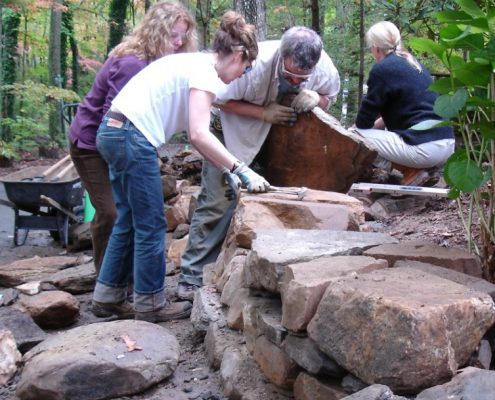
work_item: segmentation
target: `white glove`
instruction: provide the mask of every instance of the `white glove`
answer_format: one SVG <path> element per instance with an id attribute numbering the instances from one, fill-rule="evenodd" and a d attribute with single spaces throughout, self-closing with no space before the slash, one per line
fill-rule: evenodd
<path id="1" fill-rule="evenodd" d="M 242 183 L 247 189 L 250 192 L 266 192 L 270 186 L 268 182 L 261 176 L 256 173 L 251 169 L 241 162 L 232 172 L 238 176 Z"/>
<path id="2" fill-rule="evenodd" d="M 225 181 L 225 183 L 229 186 L 227 190 L 226 189 L 225 197 L 229 200 L 235 200 L 239 197 L 241 185 L 241 181 L 239 177 L 235 174 L 231 173 L 227 170 L 226 169 L 223 173 L 223 177 Z"/>
<path id="3" fill-rule="evenodd" d="M 306 89 L 302 89 L 296 96 L 293 100 L 291 106 L 293 108 L 298 112 L 307 112 L 311 110 L 317 106 L 320 100 L 320 97 L 318 93 L 312 90 Z"/>
<path id="4" fill-rule="evenodd" d="M 279 104 L 275 102 L 273 102 L 264 107 L 264 108 L 262 117 L 264 121 L 271 124 L 290 125 L 294 125 L 297 119 L 297 116 L 293 108 L 287 107 Z"/>

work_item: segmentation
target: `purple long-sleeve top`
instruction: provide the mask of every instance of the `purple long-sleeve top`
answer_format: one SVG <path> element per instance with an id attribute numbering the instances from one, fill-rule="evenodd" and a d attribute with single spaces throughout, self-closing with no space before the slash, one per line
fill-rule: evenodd
<path id="1" fill-rule="evenodd" d="M 112 101 L 117 94 L 131 78 L 148 64 L 146 60 L 142 60 L 133 55 L 127 55 L 120 57 L 111 57 L 106 60 L 101 69 L 97 74 L 94 82 L 89 92 L 78 107 L 75 117 L 70 127 L 69 136 L 70 141 L 75 144 L 78 148 L 97 151 L 96 146 L 96 132 L 103 117 L 110 107 Z"/>

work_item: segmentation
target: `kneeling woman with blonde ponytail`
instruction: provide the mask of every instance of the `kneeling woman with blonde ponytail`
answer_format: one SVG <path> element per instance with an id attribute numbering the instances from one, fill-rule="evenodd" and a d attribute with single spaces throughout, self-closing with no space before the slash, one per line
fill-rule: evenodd
<path id="1" fill-rule="evenodd" d="M 421 185 L 430 178 L 427 169 L 441 166 L 454 151 L 454 135 L 452 127 L 448 126 L 437 127 L 426 130 L 414 130 L 410 128 L 423 121 L 440 119 L 433 111 L 436 94 L 428 89 L 432 82 L 430 74 L 402 45 L 400 32 L 392 22 L 382 21 L 372 26 L 366 34 L 366 41 L 377 63 L 372 67 L 368 79 L 368 91 L 360 107 L 355 124 L 359 132 L 378 151 L 378 157 L 375 161 L 375 166 L 388 170 L 394 168 L 403 173 L 402 185 Z"/>

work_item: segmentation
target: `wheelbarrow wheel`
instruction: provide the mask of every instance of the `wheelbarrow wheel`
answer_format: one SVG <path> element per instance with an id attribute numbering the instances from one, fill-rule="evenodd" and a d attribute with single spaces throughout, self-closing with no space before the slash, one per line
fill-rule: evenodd
<path id="1" fill-rule="evenodd" d="M 67 247 L 69 240 L 69 224 L 68 219 L 65 215 L 61 213 L 55 208 L 50 208 L 49 215 L 57 217 L 59 221 L 58 224 L 58 230 L 50 230 L 49 233 L 52 238 L 62 244 L 62 246 Z"/>

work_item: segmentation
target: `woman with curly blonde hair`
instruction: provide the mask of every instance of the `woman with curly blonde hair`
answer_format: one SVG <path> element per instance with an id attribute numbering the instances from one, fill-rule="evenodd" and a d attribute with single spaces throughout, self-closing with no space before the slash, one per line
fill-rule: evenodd
<path id="1" fill-rule="evenodd" d="M 197 36 L 195 28 L 195 22 L 187 10 L 180 4 L 167 1 L 158 4 L 151 8 L 137 27 L 133 30 L 132 34 L 127 36 L 109 53 L 109 57 L 121 57 L 127 55 L 134 55 L 140 59 L 153 60 L 168 54 L 182 52 L 189 52 L 197 50 Z M 174 26 L 182 22 L 187 25 L 185 32 L 178 31 Z"/>
<path id="2" fill-rule="evenodd" d="M 194 18 L 182 5 L 169 1 L 163 1 L 151 7 L 137 27 L 117 46 L 110 52 L 108 58 L 97 75 L 91 89 L 79 106 L 69 132 L 71 157 L 95 209 L 95 214 L 91 226 L 94 263 L 97 273 L 100 268 L 111 231 L 117 214 L 113 199 L 107 164 L 96 149 L 96 132 L 103 117 L 110 107 L 112 100 L 130 79 L 155 59 L 175 53 L 197 50 L 197 37 Z"/>

